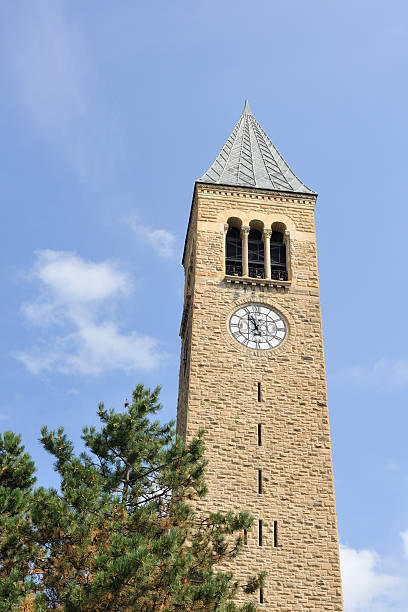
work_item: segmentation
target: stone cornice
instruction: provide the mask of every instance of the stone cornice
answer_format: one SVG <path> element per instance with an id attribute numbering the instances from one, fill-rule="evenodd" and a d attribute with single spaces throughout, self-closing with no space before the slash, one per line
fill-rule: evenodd
<path id="1" fill-rule="evenodd" d="M 280 201 L 290 201 L 297 202 L 301 201 L 305 203 L 315 203 L 317 198 L 317 194 L 308 194 L 292 192 L 287 192 L 276 190 L 271 190 L 247 187 L 238 187 L 226 185 L 212 185 L 208 183 L 201 183 L 197 181 L 195 184 L 195 192 L 198 190 L 200 194 L 205 193 L 221 196 L 231 196 L 238 195 L 244 199 L 251 199 Z"/>
<path id="2" fill-rule="evenodd" d="M 289 289 L 291 285 L 291 281 L 285 281 L 268 279 L 264 279 L 248 277 L 243 277 L 226 275 L 224 279 L 226 283 L 231 284 L 237 284 L 254 286 L 256 285 L 258 286 L 284 290 Z"/>

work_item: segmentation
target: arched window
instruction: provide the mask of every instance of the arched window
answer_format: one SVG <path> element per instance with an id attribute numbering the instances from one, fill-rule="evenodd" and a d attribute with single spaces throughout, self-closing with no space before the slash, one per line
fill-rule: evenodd
<path id="1" fill-rule="evenodd" d="M 251 228 L 248 237 L 248 260 L 249 276 L 255 278 L 265 278 L 264 267 L 264 245 L 262 239 L 262 234 L 258 229 Z"/>
<path id="2" fill-rule="evenodd" d="M 231 275 L 242 276 L 242 242 L 239 229 L 229 226 L 226 237 L 226 274 Z"/>
<path id="3" fill-rule="evenodd" d="M 272 231 L 270 243 L 271 272 L 271 278 L 274 280 L 288 280 L 287 266 L 286 261 L 286 246 L 284 243 L 282 232 L 276 231 Z"/>

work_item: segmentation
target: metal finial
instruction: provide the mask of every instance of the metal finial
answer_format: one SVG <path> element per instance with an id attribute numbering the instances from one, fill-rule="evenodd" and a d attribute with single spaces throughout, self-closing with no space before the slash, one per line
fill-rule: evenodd
<path id="1" fill-rule="evenodd" d="M 248 100 L 245 100 L 244 111 L 243 109 L 243 114 L 252 114 L 249 106 Z"/>

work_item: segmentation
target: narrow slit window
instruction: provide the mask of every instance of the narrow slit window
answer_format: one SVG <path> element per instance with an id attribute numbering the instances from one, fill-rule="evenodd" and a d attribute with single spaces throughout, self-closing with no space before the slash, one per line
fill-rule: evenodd
<path id="1" fill-rule="evenodd" d="M 244 529 L 243 534 L 243 540 L 245 546 L 248 542 L 248 534 L 246 529 Z"/>
<path id="2" fill-rule="evenodd" d="M 278 547 L 278 525 L 277 521 L 274 521 L 274 547 Z"/>
<path id="3" fill-rule="evenodd" d="M 258 424 L 258 446 L 262 446 L 262 424 Z"/>
<path id="4" fill-rule="evenodd" d="M 258 471 L 258 493 L 261 494 L 263 493 L 262 480 L 262 471 L 260 468 Z"/>
<path id="5" fill-rule="evenodd" d="M 189 337 L 187 333 L 184 343 L 183 350 L 183 377 L 186 373 L 188 363 L 189 345 Z"/>
<path id="6" fill-rule="evenodd" d="M 261 402 L 262 401 L 261 390 L 261 384 L 262 383 L 258 382 L 258 402 Z"/>
<path id="7" fill-rule="evenodd" d="M 259 600 L 260 604 L 263 604 L 264 603 L 264 599 L 263 588 L 260 588 L 259 595 Z"/>
<path id="8" fill-rule="evenodd" d="M 263 535 L 262 530 L 263 532 L 263 523 L 261 519 L 259 520 L 258 529 L 258 542 L 259 546 L 262 546 L 263 544 Z"/>

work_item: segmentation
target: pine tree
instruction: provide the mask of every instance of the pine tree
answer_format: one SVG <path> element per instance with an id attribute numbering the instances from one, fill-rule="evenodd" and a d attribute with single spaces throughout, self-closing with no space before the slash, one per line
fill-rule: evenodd
<path id="1" fill-rule="evenodd" d="M 231 574 L 219 569 L 221 563 L 239 554 L 243 545 L 243 532 L 252 526 L 252 518 L 246 513 L 215 513 L 205 516 L 195 513 L 190 502 L 206 494 L 203 431 L 187 445 L 175 437 L 173 423 L 163 425 L 153 418 L 160 408 L 158 387 L 153 392 L 139 384 L 133 393 L 133 399 L 123 412 L 107 411 L 102 403 L 97 411 L 101 424 L 100 429 L 84 427 L 82 437 L 86 450 L 77 457 L 72 443 L 60 427 L 57 431 L 41 430 L 41 444 L 55 459 L 55 468 L 61 479 L 60 490 L 40 488 L 34 489 L 34 465 L 22 446 L 19 437 L 7 431 L 0 441 L 0 502 L 2 511 L 0 541 L 0 596 L 5 603 L 4 610 L 45 610 L 50 608 L 70 611 L 103 612 L 214 611 L 227 612 L 256 610 L 252 603 L 239 608 L 232 602 L 240 587 L 250 594 L 262 585 L 264 574 L 254 577 L 245 585 L 238 585 Z"/>
<path id="2" fill-rule="evenodd" d="M 35 470 L 34 464 L 21 442 L 21 437 L 7 430 L 0 438 L 0 611 L 10 610 L 25 598 L 25 593 L 30 591 L 33 587 L 33 561 L 41 552 L 35 541 L 33 526 L 30 518 L 29 509 L 33 486 L 35 482 L 34 474 Z"/>

